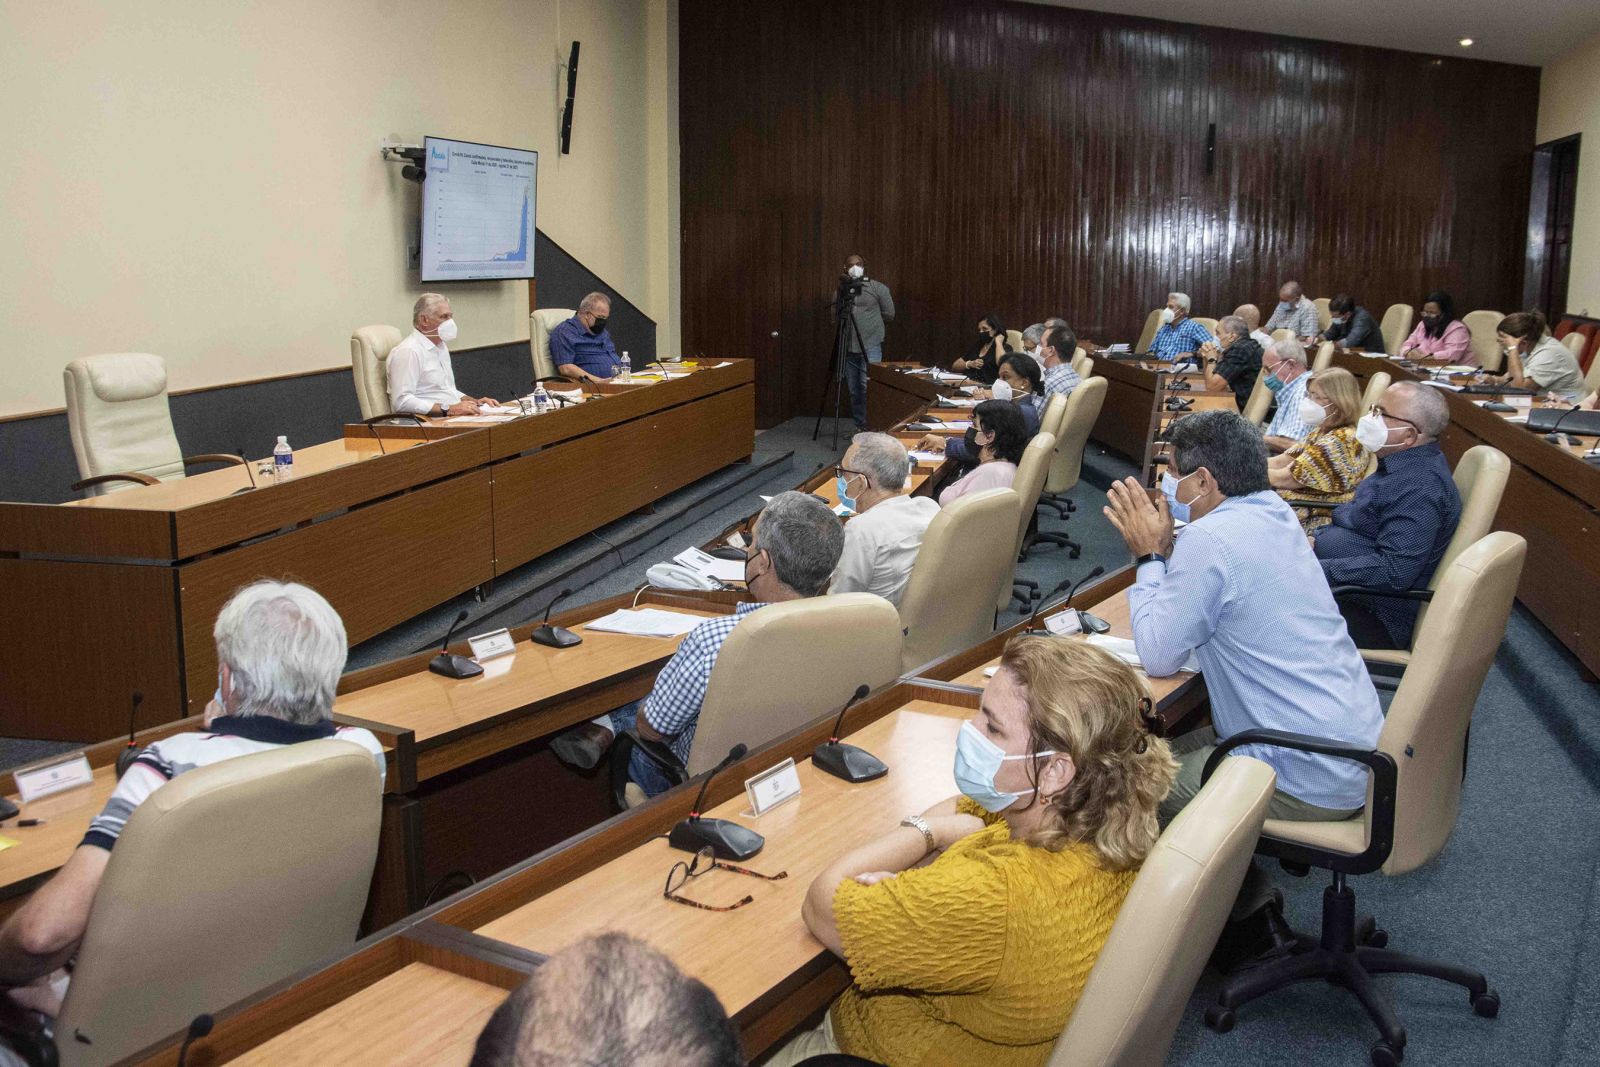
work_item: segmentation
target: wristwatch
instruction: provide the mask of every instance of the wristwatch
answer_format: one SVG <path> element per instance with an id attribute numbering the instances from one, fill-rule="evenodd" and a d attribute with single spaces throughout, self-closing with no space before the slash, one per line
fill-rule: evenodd
<path id="1" fill-rule="evenodd" d="M 913 828 L 919 831 L 925 840 L 927 852 L 932 852 L 936 850 L 935 839 L 931 828 L 925 819 L 920 815 L 912 814 L 901 820 L 900 825 Z"/>
<path id="2" fill-rule="evenodd" d="M 1164 566 L 1167 562 L 1167 557 L 1160 553 L 1147 553 L 1138 557 L 1135 562 L 1136 568 L 1150 562 L 1161 562 Z"/>

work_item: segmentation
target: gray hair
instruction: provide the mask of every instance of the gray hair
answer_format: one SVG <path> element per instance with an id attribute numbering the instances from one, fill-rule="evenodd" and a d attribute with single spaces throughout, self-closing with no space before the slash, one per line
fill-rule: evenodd
<path id="1" fill-rule="evenodd" d="M 240 589 L 223 607 L 212 629 L 219 661 L 232 672 L 227 712 L 238 717 L 265 716 L 303 725 L 315 724 L 330 717 L 338 681 L 347 659 L 347 637 L 341 618 L 324 597 L 304 584 L 262 580 Z"/>
<path id="2" fill-rule="evenodd" d="M 1305 348 L 1299 340 L 1294 338 L 1287 338 L 1272 342 L 1270 350 L 1282 360 L 1294 363 L 1304 367 L 1308 365 Z"/>
<path id="3" fill-rule="evenodd" d="M 1191 307 L 1191 298 L 1186 294 L 1178 292 L 1170 292 L 1167 297 L 1168 301 L 1176 301 L 1179 307 L 1185 311 L 1189 311 Z"/>
<path id="4" fill-rule="evenodd" d="M 1435 439 L 1441 436 L 1450 423 L 1450 415 L 1448 405 L 1441 391 L 1436 388 L 1413 382 L 1401 382 L 1388 387 L 1403 398 L 1404 417 L 1414 423 L 1419 433 L 1425 437 Z"/>
<path id="5" fill-rule="evenodd" d="M 1044 325 L 1046 329 L 1059 327 L 1062 328 L 1069 328 L 1069 325 L 1065 319 L 1057 316 L 1053 316 L 1044 321 Z"/>
<path id="6" fill-rule="evenodd" d="M 1041 343 L 1045 331 L 1047 327 L 1045 323 L 1039 323 L 1028 326 L 1022 333 L 1023 341 L 1032 341 L 1036 344 Z"/>
<path id="7" fill-rule="evenodd" d="M 576 310 L 581 312 L 592 313 L 597 306 L 604 303 L 609 310 L 610 304 L 610 299 L 608 295 L 599 291 L 586 294 L 580 302 Z"/>
<path id="8" fill-rule="evenodd" d="M 1175 476 L 1185 476 L 1204 466 L 1216 481 L 1220 492 L 1227 497 L 1239 497 L 1269 489 L 1266 447 L 1260 429 L 1236 413 L 1213 410 L 1193 413 L 1171 423 L 1168 432 Z"/>
<path id="9" fill-rule="evenodd" d="M 1240 339 L 1248 337 L 1251 331 L 1247 322 L 1241 317 L 1237 315 L 1226 315 L 1218 321 L 1218 333 L 1225 331 Z"/>
<path id="10" fill-rule="evenodd" d="M 427 292 L 420 295 L 413 306 L 413 325 L 417 324 L 424 316 L 432 315 L 440 307 L 448 304 L 448 299 L 440 293 Z"/>
<path id="11" fill-rule="evenodd" d="M 754 529 L 753 546 L 756 552 L 767 551 L 778 579 L 802 596 L 819 596 L 826 588 L 842 554 L 843 532 L 839 517 L 819 497 L 796 491 L 786 491 L 773 497 L 760 514 Z"/>
<path id="12" fill-rule="evenodd" d="M 865 432 L 854 435 L 852 442 L 856 450 L 855 466 L 864 474 L 870 477 L 875 488 L 897 493 L 904 485 L 909 474 L 909 458 L 907 450 L 899 440 L 885 433 L 877 432 Z"/>

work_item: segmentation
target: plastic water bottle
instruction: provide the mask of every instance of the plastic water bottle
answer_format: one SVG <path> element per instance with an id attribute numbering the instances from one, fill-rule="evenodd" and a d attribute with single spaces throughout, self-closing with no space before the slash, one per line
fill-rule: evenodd
<path id="1" fill-rule="evenodd" d="M 543 383 L 537 383 L 534 395 L 534 402 L 535 414 L 543 414 L 549 409 L 550 403 L 550 398 Z"/>
<path id="2" fill-rule="evenodd" d="M 631 379 L 631 363 L 628 351 L 623 351 L 621 355 L 620 376 L 622 380 L 626 381 Z"/>
<path id="3" fill-rule="evenodd" d="M 288 481 L 293 475 L 293 452 L 285 436 L 279 435 L 274 450 L 274 481 Z"/>

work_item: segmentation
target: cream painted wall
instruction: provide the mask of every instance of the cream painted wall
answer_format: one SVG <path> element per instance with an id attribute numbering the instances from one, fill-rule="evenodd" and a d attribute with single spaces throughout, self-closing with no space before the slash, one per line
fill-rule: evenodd
<path id="1" fill-rule="evenodd" d="M 659 323 L 662 352 L 678 343 L 676 0 L 337 0 L 276 0 L 169 0 L 152 8 L 116 0 L 0 0 L 0 97 L 7 101 L 10 154 L 0 173 L 0 287 L 15 315 L 0 361 L 6 381 L 0 416 L 62 406 L 61 367 L 77 355 L 148 350 L 167 359 L 171 389 L 184 389 L 346 365 L 351 328 L 373 322 L 405 323 L 420 283 L 405 261 L 418 216 L 419 188 L 378 156 L 385 135 L 417 142 L 426 133 L 539 150 L 538 227 Z M 527 339 L 526 282 L 476 282 L 445 285 L 461 324 L 458 348 Z M 582 43 L 572 155 L 559 155 L 557 109 L 565 81 L 556 67 L 574 37 Z"/>
<path id="2" fill-rule="evenodd" d="M 1600 34 L 1548 63 L 1542 70 L 1537 135 L 1539 144 L 1578 133 L 1583 135 L 1579 156 L 1572 257 L 1569 279 L 1568 310 L 1590 316 L 1600 316 Z"/>

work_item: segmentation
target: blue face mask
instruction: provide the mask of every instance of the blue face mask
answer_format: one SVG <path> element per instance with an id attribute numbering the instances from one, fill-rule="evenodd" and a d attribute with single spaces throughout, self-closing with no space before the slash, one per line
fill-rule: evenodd
<path id="1" fill-rule="evenodd" d="M 1176 478 L 1169 472 L 1163 474 L 1160 485 L 1160 489 L 1167 502 L 1170 514 L 1176 522 L 1189 523 L 1190 519 L 1190 505 L 1178 501 L 1176 497 L 1177 486 L 1194 472 L 1181 478 Z"/>
<path id="2" fill-rule="evenodd" d="M 1276 394 L 1284 388 L 1284 383 L 1278 379 L 1274 373 L 1269 372 L 1264 379 L 1264 384 L 1271 393 Z"/>
<path id="3" fill-rule="evenodd" d="M 855 498 L 848 495 L 847 487 L 849 479 L 847 475 L 837 475 L 836 480 L 836 488 L 839 502 L 852 513 L 857 510 L 857 502 Z"/>
<path id="4" fill-rule="evenodd" d="M 1055 755 L 1054 750 L 1019 756 L 1007 755 L 969 720 L 963 724 L 958 734 L 954 764 L 954 779 L 962 792 L 989 813 L 998 813 L 1008 808 L 1025 794 L 1002 792 L 995 785 L 995 777 L 1005 762 Z"/>
<path id="5" fill-rule="evenodd" d="M 1296 308 L 1296 303 L 1285 301 L 1280 301 L 1278 308 L 1279 311 L 1288 312 L 1292 311 Z"/>

